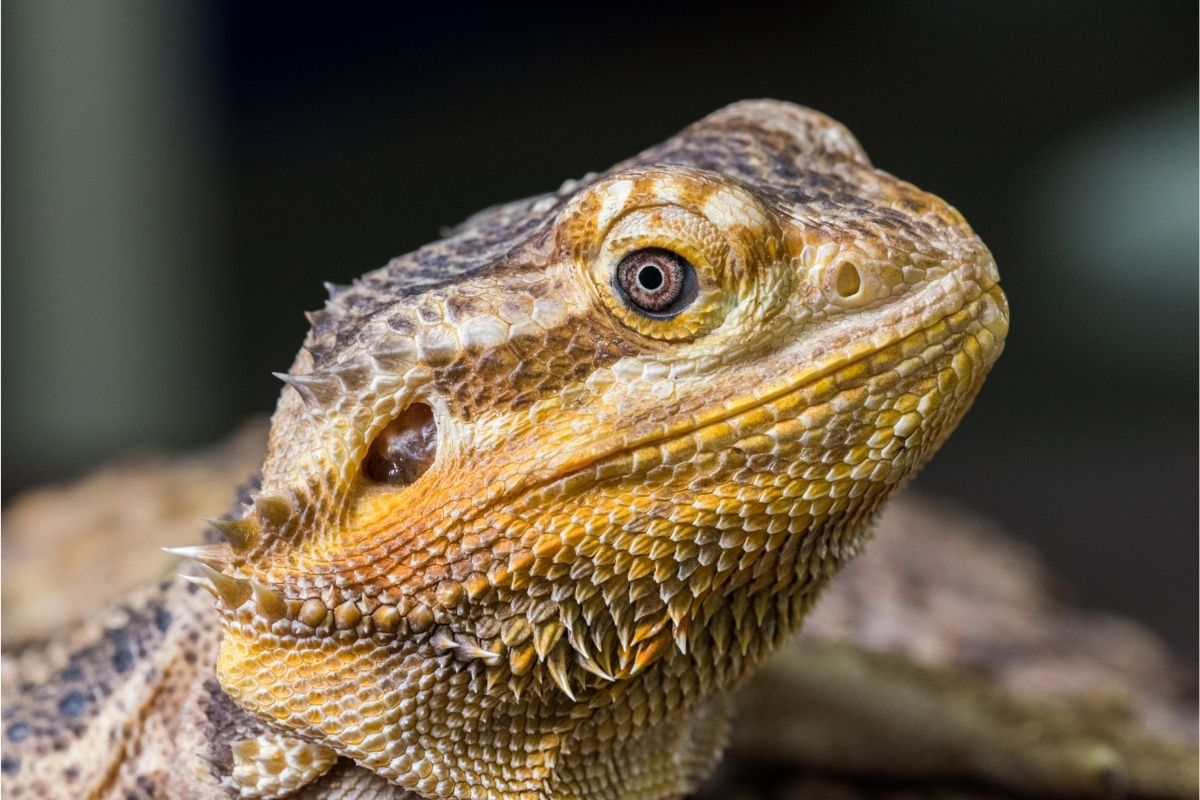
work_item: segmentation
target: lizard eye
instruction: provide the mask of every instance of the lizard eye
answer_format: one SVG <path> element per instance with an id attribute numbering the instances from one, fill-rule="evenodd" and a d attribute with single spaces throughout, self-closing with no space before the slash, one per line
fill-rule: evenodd
<path id="1" fill-rule="evenodd" d="M 644 248 L 625 255 L 618 264 L 614 273 L 614 281 L 620 293 L 629 304 L 646 315 L 658 318 L 669 318 L 680 312 L 694 301 L 699 291 L 695 271 L 687 260 L 672 251 L 660 248 Z"/>

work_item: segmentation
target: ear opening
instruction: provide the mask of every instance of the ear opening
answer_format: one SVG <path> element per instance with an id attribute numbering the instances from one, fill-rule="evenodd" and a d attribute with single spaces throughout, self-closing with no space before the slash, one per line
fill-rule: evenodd
<path id="1" fill-rule="evenodd" d="M 368 479 L 377 483 L 399 486 L 411 485 L 424 474 L 434 462 L 437 452 L 437 428 L 432 408 L 424 403 L 413 403 L 407 407 L 381 431 L 372 443 L 362 464 L 362 474 Z"/>

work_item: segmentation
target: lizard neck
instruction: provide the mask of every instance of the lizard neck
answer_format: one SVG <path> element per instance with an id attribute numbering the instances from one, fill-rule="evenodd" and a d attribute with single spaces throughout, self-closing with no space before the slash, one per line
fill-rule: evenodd
<path id="1" fill-rule="evenodd" d="M 689 616 L 651 628 L 632 624 L 633 634 L 618 634 L 622 620 L 594 614 L 565 597 L 555 606 L 555 623 L 565 631 L 528 673 L 506 656 L 491 664 L 493 652 L 471 643 L 490 624 L 484 619 L 447 622 L 412 638 L 363 638 L 351 645 L 319 637 L 282 647 L 261 647 L 261 641 L 228 634 L 223 640 L 217 674 L 228 676 L 221 663 L 241 664 L 237 680 L 221 684 L 236 702 L 271 725 L 317 742 L 334 729 L 343 732 L 339 753 L 425 798 L 467 797 L 473 786 L 510 800 L 546 797 L 678 797 L 712 770 L 727 737 L 726 692 L 797 627 L 840 560 L 853 553 L 862 530 L 860 513 L 830 518 L 805 537 L 781 536 L 781 545 L 746 569 L 728 571 L 707 589 Z M 290 709 L 320 709 L 330 700 L 347 710 L 341 713 L 293 714 Z M 519 653 L 524 642 L 515 641 L 508 655 Z M 275 692 L 288 686 L 285 702 Z"/>
<path id="2" fill-rule="evenodd" d="M 655 725 L 644 728 L 633 736 L 621 736 L 622 721 L 610 713 L 582 725 L 574 739 L 575 749 L 566 748 L 560 753 L 553 777 L 548 783 L 544 796 L 564 797 L 637 798 L 641 800 L 660 800 L 685 796 L 695 790 L 712 769 L 728 742 L 732 707 L 726 695 L 716 695 Z M 646 713 L 646 705 L 634 705 L 616 716 L 631 717 Z"/>

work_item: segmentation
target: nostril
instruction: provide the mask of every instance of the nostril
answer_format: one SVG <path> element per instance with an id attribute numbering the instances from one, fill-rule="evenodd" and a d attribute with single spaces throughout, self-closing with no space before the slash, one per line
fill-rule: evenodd
<path id="1" fill-rule="evenodd" d="M 370 479 L 377 482 L 403 486 L 413 483 L 432 465 L 437 451 L 436 436 L 437 430 L 431 406 L 423 403 L 415 403 L 409 406 L 384 428 L 371 445 L 363 463 L 363 473 Z"/>
<path id="2" fill-rule="evenodd" d="M 849 298 L 858 293 L 861 287 L 861 276 L 856 266 L 848 261 L 842 261 L 835 267 L 834 284 L 837 294 L 843 298 Z"/>

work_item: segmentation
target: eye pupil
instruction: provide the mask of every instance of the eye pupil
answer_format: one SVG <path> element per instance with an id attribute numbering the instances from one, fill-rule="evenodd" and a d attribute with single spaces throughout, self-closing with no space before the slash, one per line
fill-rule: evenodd
<path id="1" fill-rule="evenodd" d="M 661 248 L 646 248 L 629 253 L 620 260 L 613 277 L 614 287 L 626 302 L 641 313 L 657 317 L 671 317 L 687 307 L 697 296 L 698 290 L 696 275 L 692 265 L 677 253 Z"/>
<path id="2" fill-rule="evenodd" d="M 649 291 L 654 291 L 660 288 L 664 282 L 664 278 L 662 272 L 655 266 L 649 265 L 641 268 L 638 274 L 638 282 L 641 287 Z"/>

